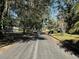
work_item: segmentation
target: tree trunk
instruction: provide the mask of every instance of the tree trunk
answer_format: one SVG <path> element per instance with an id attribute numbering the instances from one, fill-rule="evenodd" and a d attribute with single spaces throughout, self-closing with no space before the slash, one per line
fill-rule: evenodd
<path id="1" fill-rule="evenodd" d="M 1 0 L 0 5 L 1 3 L 0 8 L 0 37 L 4 36 L 3 35 L 3 30 L 2 32 L 3 28 L 3 20 L 6 13 L 7 15 L 6 11 L 7 13 L 7 9 L 8 1 L 6 0 Z"/>
<path id="2" fill-rule="evenodd" d="M 23 28 L 23 34 L 25 34 L 26 30 L 25 32 L 25 28 Z"/>
<path id="3" fill-rule="evenodd" d="M 4 8 L 5 1 L 3 0 L 0 2 L 0 39 L 3 39 L 2 27 L 2 16 L 5 6 Z"/>

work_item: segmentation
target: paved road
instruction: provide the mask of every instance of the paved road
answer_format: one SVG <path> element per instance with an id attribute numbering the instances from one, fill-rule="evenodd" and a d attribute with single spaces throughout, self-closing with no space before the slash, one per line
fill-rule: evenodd
<path id="1" fill-rule="evenodd" d="M 53 40 L 52 39 L 51 37 L 46 35 L 42 35 L 42 37 L 46 38 L 43 40 L 44 39 L 31 40 L 28 42 L 22 42 L 24 43 L 20 42 L 16 43 L 8 46 L 0 49 L 0 59 L 77 59 L 77 57 L 73 55 L 69 55 L 71 54 L 69 53 L 64 52 L 64 49 L 62 49 L 57 45 L 57 41 Z"/>

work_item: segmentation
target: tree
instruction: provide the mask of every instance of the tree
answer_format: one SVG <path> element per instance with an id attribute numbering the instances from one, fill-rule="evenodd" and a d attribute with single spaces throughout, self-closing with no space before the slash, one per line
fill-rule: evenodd
<path id="1" fill-rule="evenodd" d="M 78 20 L 78 5 L 79 1 L 77 0 L 58 0 L 53 3 L 57 3 L 57 5 L 53 7 L 56 8 L 57 8 L 58 12 L 59 12 L 57 16 L 57 17 L 61 19 L 62 17 L 64 20 L 67 24 L 67 30 L 66 28 L 67 31 L 65 32 L 69 32 L 69 31 L 75 24 Z"/>
<path id="2" fill-rule="evenodd" d="M 47 10 L 49 5 L 49 3 L 50 1 L 44 0 L 43 2 L 42 0 L 28 0 L 28 1 L 26 1 L 27 2 L 27 4 L 24 4 L 24 2 L 22 3 L 22 1 L 20 1 L 18 2 L 18 1 L 16 1 L 17 7 L 16 10 L 18 10 L 17 14 L 18 13 L 18 17 L 21 17 L 23 21 L 22 22 L 24 22 L 25 21 L 25 23 L 23 23 L 23 26 L 26 23 L 26 25 L 29 25 L 29 27 L 31 27 L 31 28 L 33 27 L 33 28 L 39 28 L 40 26 L 38 26 L 38 24 L 41 25 L 42 19 L 43 18 L 43 14 L 49 14 L 47 13 L 49 11 Z M 24 26 L 24 29 L 26 26 Z M 30 22 L 30 23 L 29 23 Z M 28 24 L 27 23 L 28 23 Z"/>
<path id="3" fill-rule="evenodd" d="M 10 17 L 10 19 L 12 15 L 10 15 L 12 10 L 13 14 L 16 13 L 17 14 L 17 18 L 19 18 L 23 21 L 21 22 L 25 22 L 21 24 L 25 25 L 24 28 L 26 28 L 29 24 L 30 27 L 34 27 L 34 26 L 38 28 L 41 27 L 42 23 L 41 24 L 43 16 L 45 13 L 46 15 L 50 13 L 48 13 L 50 4 L 50 0 L 49 1 L 47 0 L 26 0 L 28 1 L 24 0 L 2 0 L 0 1 L 2 5 L 1 6 L 0 12 L 0 16 L 2 20 L 1 21 L 3 26 L 3 21 L 6 21 L 4 20 L 6 17 Z M 38 22 L 40 26 L 37 25 Z M 29 23 L 30 22 L 32 23 Z M 5 26 L 4 25 L 4 27 L 5 27 Z"/>

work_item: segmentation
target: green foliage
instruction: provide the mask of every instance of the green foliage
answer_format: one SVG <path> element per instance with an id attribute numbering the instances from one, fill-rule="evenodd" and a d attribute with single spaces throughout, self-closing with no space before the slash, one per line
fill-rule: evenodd
<path id="1" fill-rule="evenodd" d="M 79 2 L 77 3 L 73 6 L 72 11 L 74 9 L 76 14 L 79 12 Z"/>
<path id="2" fill-rule="evenodd" d="M 51 31 L 48 32 L 50 32 L 57 33 L 58 29 L 58 21 L 57 21 L 53 19 L 48 19 L 46 23 L 46 28 Z"/>
<path id="3" fill-rule="evenodd" d="M 69 33 L 72 33 L 79 34 L 79 21 L 77 22 L 76 22 L 74 26 L 70 29 Z"/>
<path id="4" fill-rule="evenodd" d="M 78 33 L 79 29 L 78 21 L 79 17 L 79 4 L 78 0 L 73 1 L 75 0 L 57 0 L 56 3 L 58 3 L 58 6 L 55 7 L 59 9 L 58 10 L 59 12 L 57 18 L 58 16 L 58 19 L 64 18 L 64 20 L 67 24 L 66 32 L 73 33 Z M 63 4 L 62 5 L 62 3 L 63 3 Z M 67 7 L 64 7 L 65 6 Z M 61 17 L 60 18 L 60 16 L 61 16 Z"/>

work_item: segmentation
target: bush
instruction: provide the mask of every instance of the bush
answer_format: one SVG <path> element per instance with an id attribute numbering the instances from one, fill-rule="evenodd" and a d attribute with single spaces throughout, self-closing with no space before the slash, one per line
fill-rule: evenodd
<path id="1" fill-rule="evenodd" d="M 53 34 L 54 32 L 55 31 L 51 30 L 47 33 L 49 34 Z"/>
<path id="2" fill-rule="evenodd" d="M 61 31 L 59 30 L 56 32 L 61 33 Z"/>

